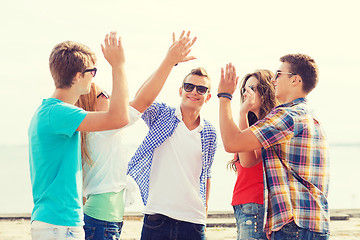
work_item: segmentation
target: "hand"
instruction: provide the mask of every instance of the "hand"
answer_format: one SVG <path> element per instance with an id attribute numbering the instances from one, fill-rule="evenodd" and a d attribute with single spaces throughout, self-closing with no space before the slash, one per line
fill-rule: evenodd
<path id="1" fill-rule="evenodd" d="M 110 34 L 106 34 L 104 42 L 104 46 L 102 43 L 101 45 L 102 51 L 105 58 L 113 68 L 124 64 L 125 62 L 125 57 L 124 52 L 121 41 L 121 37 L 120 36 L 117 40 L 117 33 L 115 32 L 111 32 Z"/>
<path id="2" fill-rule="evenodd" d="M 243 98 L 244 100 L 241 105 L 240 110 L 240 114 L 247 114 L 254 105 L 255 103 L 255 98 L 256 94 L 255 93 L 251 88 L 247 87 L 246 86 L 246 90 L 244 94 L 243 93 Z"/>
<path id="3" fill-rule="evenodd" d="M 236 71 L 235 66 L 234 66 L 230 63 L 228 64 L 226 64 L 225 74 L 224 72 L 224 68 L 221 68 L 221 76 L 218 88 L 218 93 L 228 93 L 232 95 L 235 92 L 237 85 L 239 77 L 237 76 L 236 75 Z"/>
<path id="4" fill-rule="evenodd" d="M 185 36 L 185 31 L 183 31 L 180 36 L 178 40 L 176 40 L 174 32 L 172 36 L 173 40 L 173 44 L 170 47 L 165 58 L 165 61 L 168 61 L 172 66 L 177 64 L 181 62 L 185 62 L 196 59 L 196 57 L 192 56 L 188 56 L 191 51 L 191 48 L 195 42 L 197 38 L 195 36 L 192 40 L 190 37 L 190 32 L 189 30 Z"/>

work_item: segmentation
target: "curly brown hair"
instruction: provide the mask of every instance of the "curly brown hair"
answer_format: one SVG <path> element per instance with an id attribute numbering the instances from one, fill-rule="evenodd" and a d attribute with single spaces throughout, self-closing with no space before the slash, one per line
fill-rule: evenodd
<path id="1" fill-rule="evenodd" d="M 256 70 L 252 73 L 246 74 L 242 80 L 241 89 L 245 88 L 246 83 L 250 77 L 255 77 L 259 82 L 256 88 L 259 93 L 261 101 L 259 113 L 259 116 L 256 116 L 253 112 L 249 112 L 248 117 L 249 127 L 255 123 L 259 120 L 264 118 L 278 103 L 275 96 L 275 92 L 274 87 L 271 81 L 274 75 L 270 70 L 260 69 L 261 70 Z M 235 154 L 233 159 L 228 162 L 228 166 L 236 172 L 236 162 L 239 161 L 238 154 Z M 245 101 L 244 100 L 243 93 L 241 90 L 241 102 Z"/>

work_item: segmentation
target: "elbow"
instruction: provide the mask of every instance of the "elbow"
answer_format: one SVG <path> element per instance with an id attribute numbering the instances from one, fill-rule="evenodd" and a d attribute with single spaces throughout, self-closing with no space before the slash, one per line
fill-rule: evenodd
<path id="1" fill-rule="evenodd" d="M 235 150 L 232 146 L 225 146 L 224 144 L 224 148 L 226 152 L 231 153 L 236 153 L 239 151 Z"/>
<path id="2" fill-rule="evenodd" d="M 130 120 L 129 116 L 127 113 L 126 116 L 119 117 L 121 118 L 118 120 L 119 127 L 117 128 L 121 128 L 124 127 L 129 124 Z"/>
<path id="3" fill-rule="evenodd" d="M 108 121 L 112 123 L 109 125 L 109 129 L 119 129 L 125 126 L 130 122 L 129 116 L 127 113 L 126 115 L 122 115 L 114 118 L 113 117 L 111 121 Z"/>
<path id="4" fill-rule="evenodd" d="M 226 152 L 231 153 L 237 153 L 238 151 L 238 149 L 235 149 L 233 142 L 231 139 L 228 141 L 227 141 L 223 139 L 223 145 Z"/>

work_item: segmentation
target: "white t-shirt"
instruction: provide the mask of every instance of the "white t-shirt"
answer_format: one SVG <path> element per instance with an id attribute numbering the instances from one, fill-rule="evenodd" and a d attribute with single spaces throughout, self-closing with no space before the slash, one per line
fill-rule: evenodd
<path id="1" fill-rule="evenodd" d="M 110 192 L 120 192 L 125 186 L 126 182 L 127 162 L 128 164 L 127 151 L 122 142 L 122 133 L 125 128 L 131 125 L 139 119 L 142 115 L 136 109 L 130 106 L 129 109 L 130 120 L 129 124 L 122 128 L 113 130 L 97 132 L 92 132 L 87 135 L 89 154 L 93 162 L 93 167 L 84 162 L 83 171 L 83 188 L 84 190 L 83 195 L 87 197 L 92 194 L 98 194 Z"/>
<path id="2" fill-rule="evenodd" d="M 200 120 L 200 125 L 195 129 L 191 131 L 187 128 L 182 119 L 180 108 L 177 108 L 175 113 L 180 121 L 172 136 L 167 139 L 162 145 L 157 148 L 154 152 L 150 176 L 148 201 L 143 212 L 146 214 L 152 214 L 159 213 L 178 220 L 201 224 L 206 224 L 206 211 L 200 193 L 200 177 L 202 169 L 202 155 L 201 136 L 200 132 L 204 125 Z"/>

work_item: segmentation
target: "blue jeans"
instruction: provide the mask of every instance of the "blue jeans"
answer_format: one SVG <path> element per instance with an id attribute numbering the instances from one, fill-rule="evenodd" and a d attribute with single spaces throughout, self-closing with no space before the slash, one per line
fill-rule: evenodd
<path id="1" fill-rule="evenodd" d="M 271 238 L 272 240 L 276 239 L 277 240 L 286 240 L 290 239 L 292 240 L 296 239 L 307 240 L 325 240 L 329 239 L 329 234 L 323 233 L 314 232 L 307 229 L 305 229 L 298 227 L 293 221 L 283 226 L 279 231 L 273 232 L 272 231 Z"/>
<path id="2" fill-rule="evenodd" d="M 187 222 L 176 220 L 160 214 L 150 215 L 144 215 L 144 221 L 141 236 L 141 240 L 168 240 L 172 239 L 183 240 L 205 240 L 205 225 Z"/>
<path id="3" fill-rule="evenodd" d="M 97 240 L 107 240 L 120 239 L 121 229 L 122 231 L 123 222 L 109 222 L 96 219 L 84 214 L 84 218 L 85 226 L 84 224 L 85 235 L 85 239 L 88 240 L 92 239 Z"/>
<path id="4" fill-rule="evenodd" d="M 234 210 L 235 220 L 236 218 L 237 232 L 237 240 L 248 239 L 267 239 L 265 232 L 263 231 L 264 213 L 264 207 L 262 204 L 252 203 L 248 203 L 246 204 L 242 204 L 233 206 Z"/>

